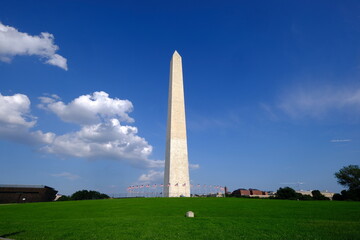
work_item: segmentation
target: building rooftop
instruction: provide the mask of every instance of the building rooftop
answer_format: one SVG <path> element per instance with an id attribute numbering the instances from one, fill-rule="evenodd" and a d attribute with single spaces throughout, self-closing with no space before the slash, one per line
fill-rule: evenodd
<path id="1" fill-rule="evenodd" d="M 8 184 L 0 184 L 0 187 L 5 188 L 52 188 L 44 185 L 24 185 Z"/>

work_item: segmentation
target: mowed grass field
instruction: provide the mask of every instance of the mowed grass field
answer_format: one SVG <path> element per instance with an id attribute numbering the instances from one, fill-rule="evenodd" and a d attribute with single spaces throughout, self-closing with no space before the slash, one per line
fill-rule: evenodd
<path id="1" fill-rule="evenodd" d="M 253 199 L 219 198 L 138 198 L 136 199 L 118 199 L 19 204 L 0 205 L 0 237 L 31 240 L 42 239 L 46 240 L 87 239 L 147 239 L 151 240 L 160 239 L 290 239 L 320 239 L 349 240 L 360 239 L 360 202 L 314 201 L 300 201 Z M 195 211 L 195 218 L 184 218 L 185 213 L 190 210 Z"/>

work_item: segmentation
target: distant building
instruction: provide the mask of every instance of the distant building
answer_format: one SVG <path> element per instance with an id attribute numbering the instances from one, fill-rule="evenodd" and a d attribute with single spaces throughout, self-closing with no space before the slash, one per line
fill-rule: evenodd
<path id="1" fill-rule="evenodd" d="M 55 199 L 57 191 L 50 187 L 42 185 L 0 185 L 0 203 L 18 203 L 41 202 L 52 201 Z"/>
<path id="2" fill-rule="evenodd" d="M 250 193 L 250 197 L 268 198 L 269 196 L 267 192 L 266 191 L 262 191 L 257 189 L 249 189 Z"/>
<path id="3" fill-rule="evenodd" d="M 320 193 L 326 197 L 328 197 L 331 201 L 333 197 L 333 195 L 336 193 L 329 192 L 326 190 L 324 191 L 320 191 Z M 296 191 L 296 192 L 301 194 L 304 195 L 310 195 L 312 198 L 312 191 L 314 190 L 299 190 L 301 191 Z"/>
<path id="4" fill-rule="evenodd" d="M 268 191 L 267 193 L 269 196 L 270 197 L 275 197 L 276 196 L 276 192 L 272 191 Z"/>
<path id="5" fill-rule="evenodd" d="M 232 195 L 237 196 L 250 196 L 250 194 L 251 194 L 249 190 L 241 188 L 239 189 L 238 189 L 234 191 L 233 191 Z"/>
<path id="6" fill-rule="evenodd" d="M 257 189 L 245 189 L 241 188 L 232 192 L 232 195 L 235 196 L 239 197 L 241 196 L 254 197 L 265 198 L 269 197 L 268 193 L 266 191 L 262 191 Z"/>
<path id="7" fill-rule="evenodd" d="M 330 198 L 331 201 L 335 193 L 329 192 L 326 190 L 321 192 L 320 193 L 326 197 Z"/>

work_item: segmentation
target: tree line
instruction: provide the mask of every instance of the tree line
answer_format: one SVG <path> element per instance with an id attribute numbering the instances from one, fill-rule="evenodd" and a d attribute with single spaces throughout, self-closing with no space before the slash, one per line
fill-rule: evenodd
<path id="1" fill-rule="evenodd" d="M 63 195 L 56 201 L 60 201 L 79 200 L 85 200 L 102 199 L 106 199 L 110 198 L 109 196 L 103 193 L 96 191 L 81 190 L 74 193 L 70 196 Z"/>
<path id="2" fill-rule="evenodd" d="M 298 200 L 330 200 L 330 199 L 322 194 L 321 193 L 319 190 L 314 190 L 311 192 L 312 196 L 310 195 L 302 194 L 297 192 L 293 189 L 289 187 L 285 187 L 283 188 L 279 188 L 276 193 L 274 197 L 270 197 L 272 198 L 279 199 Z"/>
<path id="3" fill-rule="evenodd" d="M 345 200 L 360 201 L 360 169 L 358 165 L 350 165 L 344 167 L 334 174 L 337 179 L 338 183 L 347 188 L 346 190 L 341 191 L 341 194 L 337 193 L 333 195 L 333 200 Z M 298 193 L 293 189 L 289 187 L 285 187 L 283 188 L 279 188 L 273 198 L 280 199 L 303 200 L 329 200 L 329 198 L 323 195 L 319 190 L 315 190 L 311 192 L 313 196 Z M 74 193 L 70 196 L 62 195 L 57 201 L 78 200 L 104 199 L 110 198 L 108 195 L 95 191 L 82 190 Z"/>
<path id="4" fill-rule="evenodd" d="M 347 188 L 347 189 L 335 194 L 332 199 L 341 201 L 342 200 L 360 201 L 360 169 L 358 165 L 350 165 L 344 167 L 334 174 L 337 179 L 338 183 Z M 304 200 L 328 200 L 330 199 L 321 194 L 319 190 L 312 191 L 312 196 L 308 195 L 304 195 L 300 193 L 297 193 L 293 188 L 288 187 L 278 189 L 276 193 L 274 198 L 281 199 Z"/>

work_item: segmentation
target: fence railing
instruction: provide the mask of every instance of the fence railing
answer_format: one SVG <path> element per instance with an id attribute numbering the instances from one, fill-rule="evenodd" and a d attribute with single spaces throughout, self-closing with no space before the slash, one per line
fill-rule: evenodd
<path id="1" fill-rule="evenodd" d="M 129 186 L 126 190 L 126 191 L 127 192 L 110 194 L 109 196 L 113 197 L 114 198 L 125 198 L 148 197 L 163 197 L 163 186 L 159 184 L 159 185 L 153 184 L 155 185 L 141 185 Z M 197 184 L 199 185 L 191 185 L 190 190 L 192 198 L 193 197 L 214 197 L 224 195 L 225 191 L 225 188 L 218 185 L 203 185 Z"/>

